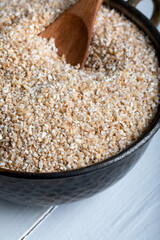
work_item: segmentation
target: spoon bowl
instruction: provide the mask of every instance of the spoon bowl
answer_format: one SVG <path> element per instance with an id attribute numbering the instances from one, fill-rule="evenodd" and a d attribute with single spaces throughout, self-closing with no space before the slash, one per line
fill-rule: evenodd
<path id="1" fill-rule="evenodd" d="M 55 24 L 49 26 L 45 31 L 41 33 L 41 37 L 43 37 L 49 39 L 53 37 L 53 33 L 56 33 L 54 37 L 56 48 L 57 46 L 58 52 L 59 56 L 65 55 L 66 61 L 67 62 L 74 66 L 80 63 L 83 65 L 85 63 L 84 60 L 86 57 L 86 53 L 88 45 L 90 44 L 88 36 L 88 31 L 86 26 L 82 19 L 80 17 L 68 13 L 68 14 L 63 15 L 55 21 Z M 73 36 L 74 40 L 75 41 L 71 41 L 71 36 Z"/>
<path id="2" fill-rule="evenodd" d="M 75 65 L 80 64 L 80 67 L 83 68 L 87 58 L 90 44 L 92 39 L 93 29 L 97 14 L 100 7 L 103 1 L 101 0 L 79 0 L 75 5 L 65 12 L 45 29 L 45 30 L 38 35 L 42 37 L 47 39 L 54 38 L 56 47 L 60 56 L 64 55 L 66 59 L 66 62 L 74 66 Z"/>

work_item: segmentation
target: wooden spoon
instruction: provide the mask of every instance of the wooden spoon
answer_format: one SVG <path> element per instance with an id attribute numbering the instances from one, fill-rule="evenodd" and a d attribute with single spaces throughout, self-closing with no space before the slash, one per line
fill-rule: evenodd
<path id="1" fill-rule="evenodd" d="M 46 39 L 55 38 L 55 44 L 58 50 L 58 54 L 61 56 L 65 54 L 66 62 L 74 66 L 75 65 L 79 64 L 82 69 L 87 59 L 90 44 L 92 39 L 93 29 L 97 14 L 101 5 L 104 0 L 79 0 L 79 1 L 47 27 L 44 31 L 39 34 L 42 38 L 48 38 Z"/>

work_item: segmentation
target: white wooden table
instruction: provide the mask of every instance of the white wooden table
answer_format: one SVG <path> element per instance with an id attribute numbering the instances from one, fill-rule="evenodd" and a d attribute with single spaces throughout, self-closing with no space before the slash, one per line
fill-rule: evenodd
<path id="1" fill-rule="evenodd" d="M 59 240 L 160 240 L 160 129 L 153 139 L 148 149 L 139 162 L 129 174 L 112 187 L 101 193 L 89 199 L 74 203 L 55 207 L 27 207 L 14 204 L 0 200 L 0 239 L 3 240 L 52 240 L 50 239 Z M 149 17 L 152 7 L 150 0 L 146 0 L 137 7 L 141 10 Z"/>

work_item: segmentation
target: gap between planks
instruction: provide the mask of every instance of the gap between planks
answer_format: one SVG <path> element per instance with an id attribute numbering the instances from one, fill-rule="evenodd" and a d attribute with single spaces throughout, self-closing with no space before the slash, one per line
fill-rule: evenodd
<path id="1" fill-rule="evenodd" d="M 49 215 L 50 214 L 57 208 L 57 206 L 53 206 L 51 207 L 41 216 L 39 220 L 34 223 L 31 227 L 19 240 L 24 240 L 28 237 L 30 233 L 34 231 L 38 225 L 44 221 Z"/>

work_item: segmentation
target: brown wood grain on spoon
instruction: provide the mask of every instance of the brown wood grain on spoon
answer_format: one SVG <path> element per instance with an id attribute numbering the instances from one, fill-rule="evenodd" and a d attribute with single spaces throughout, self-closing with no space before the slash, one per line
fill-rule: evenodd
<path id="1" fill-rule="evenodd" d="M 55 38 L 55 44 L 58 50 L 58 54 L 61 56 L 65 54 L 66 62 L 74 66 L 75 65 L 80 64 L 80 67 L 83 68 L 87 58 L 92 37 L 93 33 L 93 30 L 97 14 L 101 5 L 104 0 L 79 0 L 78 2 L 65 12 L 45 29 L 45 30 L 39 34 L 42 38 L 48 38 L 46 39 Z"/>

